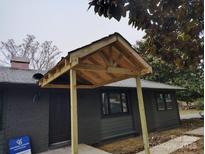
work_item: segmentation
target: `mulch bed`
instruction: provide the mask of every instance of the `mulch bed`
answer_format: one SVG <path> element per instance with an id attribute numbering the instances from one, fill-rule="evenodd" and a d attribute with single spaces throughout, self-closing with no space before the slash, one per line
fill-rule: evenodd
<path id="1" fill-rule="evenodd" d="M 150 146 L 154 146 L 162 143 L 179 136 L 183 134 L 184 132 L 198 128 L 203 126 L 203 120 L 197 119 L 189 119 L 185 120 L 182 120 L 181 126 L 177 128 L 156 132 L 151 133 L 149 134 L 150 138 L 149 140 L 150 142 Z M 137 136 L 139 137 L 132 137 L 125 139 L 118 140 L 111 143 L 106 144 L 99 146 L 98 147 L 98 148 L 111 153 L 114 154 L 135 154 L 135 153 L 143 150 L 144 149 L 143 145 L 143 141 L 141 136 Z"/>

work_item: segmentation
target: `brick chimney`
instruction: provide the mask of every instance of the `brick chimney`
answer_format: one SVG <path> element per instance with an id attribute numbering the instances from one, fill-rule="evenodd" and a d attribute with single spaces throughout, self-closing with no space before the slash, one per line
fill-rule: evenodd
<path id="1" fill-rule="evenodd" d="M 10 60 L 11 65 L 11 68 L 20 69 L 29 69 L 29 65 L 30 61 L 28 58 L 22 57 L 12 57 L 11 62 Z"/>

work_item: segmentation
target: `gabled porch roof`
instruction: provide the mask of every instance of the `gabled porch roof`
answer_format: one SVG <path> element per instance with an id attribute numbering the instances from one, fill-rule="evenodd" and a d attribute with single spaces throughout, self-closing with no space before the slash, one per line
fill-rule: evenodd
<path id="1" fill-rule="evenodd" d="M 52 88 L 56 87 L 57 88 L 68 87 L 70 81 L 69 77 L 68 72 L 71 69 L 77 70 L 77 87 L 82 88 L 93 88 L 97 87 L 117 81 L 125 79 L 132 77 L 140 76 L 152 72 L 151 67 L 139 56 L 134 48 L 118 33 L 113 34 L 103 38 L 83 47 L 79 48 L 68 53 L 68 55 L 60 60 L 55 67 L 54 67 L 44 75 L 44 77 L 39 81 L 39 85 L 42 87 Z"/>

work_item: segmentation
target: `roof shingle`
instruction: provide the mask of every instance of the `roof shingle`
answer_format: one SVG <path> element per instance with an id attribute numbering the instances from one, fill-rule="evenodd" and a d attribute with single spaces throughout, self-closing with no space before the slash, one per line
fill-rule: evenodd
<path id="1" fill-rule="evenodd" d="M 36 84 L 37 80 L 33 79 L 33 75 L 36 73 L 40 73 L 44 74 L 45 72 L 46 71 L 32 70 L 26 70 L 16 69 L 8 67 L 0 67 L 0 83 L 11 83 L 30 84 Z M 162 83 L 161 83 L 145 80 L 141 79 L 142 84 L 142 88 L 161 89 L 170 89 L 181 90 L 185 88 L 170 85 Z M 134 78 L 129 78 L 131 79 L 128 79 L 116 82 L 106 85 L 104 86 L 113 87 L 124 87 L 135 88 L 136 86 L 136 82 Z"/>

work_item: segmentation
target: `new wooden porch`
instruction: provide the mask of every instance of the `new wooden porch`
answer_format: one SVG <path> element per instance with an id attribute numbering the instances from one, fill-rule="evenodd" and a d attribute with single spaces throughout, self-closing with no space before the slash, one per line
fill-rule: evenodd
<path id="1" fill-rule="evenodd" d="M 136 84 L 141 123 L 144 145 L 146 153 L 149 154 L 149 148 L 147 127 L 141 86 L 140 77 L 144 75 L 152 72 L 151 67 L 143 60 L 126 40 L 118 33 L 115 33 L 107 37 L 103 38 L 88 45 L 77 49 L 68 53 L 68 55 L 60 60 L 55 67 L 54 67 L 43 76 L 39 81 L 39 85 L 43 88 L 70 88 L 71 104 L 71 148 L 72 154 L 78 154 L 78 127 L 77 94 L 77 88 L 95 88 L 117 81 L 133 77 L 136 78 Z"/>

